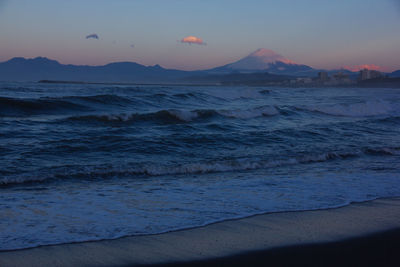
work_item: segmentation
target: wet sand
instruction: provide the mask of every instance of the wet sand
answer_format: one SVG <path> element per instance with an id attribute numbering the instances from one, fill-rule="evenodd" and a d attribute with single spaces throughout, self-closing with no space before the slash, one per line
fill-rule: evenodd
<path id="1" fill-rule="evenodd" d="M 230 266 L 234 265 L 249 266 L 253 265 L 310 266 L 335 266 L 339 265 L 352 266 L 395 266 L 400 264 L 400 197 L 352 204 L 348 206 L 334 209 L 274 213 L 259 215 L 241 219 L 221 222 L 201 227 L 154 235 L 125 237 L 120 239 L 49 246 L 13 251 L 0 252 L 0 266 L 122 266 L 145 265 L 197 265 Z"/>

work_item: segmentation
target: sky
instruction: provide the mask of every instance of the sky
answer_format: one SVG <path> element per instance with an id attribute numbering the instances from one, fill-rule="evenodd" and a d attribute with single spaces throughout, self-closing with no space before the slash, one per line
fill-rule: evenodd
<path id="1" fill-rule="evenodd" d="M 259 48 L 271 49 L 289 59 L 315 68 L 336 69 L 345 66 L 355 69 L 362 65 L 373 65 L 382 70 L 389 71 L 400 69 L 400 0 L 305 0 L 299 1 L 287 0 L 69 0 L 0 0 L 0 63 L 14 57 L 25 57 L 29 58 L 41 56 L 57 60 L 62 64 L 99 65 L 121 61 L 131 61 L 146 65 L 159 64 L 166 68 L 190 70 L 206 69 L 234 62 Z"/>

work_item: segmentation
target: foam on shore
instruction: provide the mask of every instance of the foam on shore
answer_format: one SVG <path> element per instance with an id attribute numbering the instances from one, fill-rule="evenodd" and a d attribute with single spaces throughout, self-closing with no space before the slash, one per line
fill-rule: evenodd
<path id="1" fill-rule="evenodd" d="M 49 246 L 14 251 L 0 252 L 0 266 L 111 266 L 157 264 L 206 260 L 251 252 L 304 244 L 315 244 L 338 241 L 349 239 L 400 228 L 400 198 L 392 198 L 352 204 L 341 208 L 321 210 L 273 213 L 216 223 L 207 226 L 155 235 L 125 237 L 120 239 Z"/>

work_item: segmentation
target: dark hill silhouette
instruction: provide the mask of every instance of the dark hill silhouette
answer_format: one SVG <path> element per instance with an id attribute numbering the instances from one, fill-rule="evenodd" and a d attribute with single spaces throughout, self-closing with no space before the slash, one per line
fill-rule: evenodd
<path id="1" fill-rule="evenodd" d="M 396 70 L 398 71 L 395 71 L 388 75 L 391 77 L 398 78 L 400 78 L 400 70 Z"/>
<path id="2" fill-rule="evenodd" d="M 38 57 L 33 59 L 18 58 L 14 58 L 6 62 L 0 63 L 0 80 L 5 81 L 28 81 L 51 80 L 74 81 L 99 82 L 170 82 L 177 81 L 188 76 L 198 75 L 198 72 L 190 72 L 178 70 L 165 69 L 158 65 L 152 66 L 144 66 L 140 64 L 132 62 L 122 62 L 112 63 L 102 66 L 68 65 L 60 64 L 59 62 L 42 57 Z"/>
<path id="3" fill-rule="evenodd" d="M 100 83 L 144 83 L 148 84 L 155 83 L 192 83 L 211 84 L 215 83 L 248 82 L 252 84 L 257 83 L 259 78 L 261 82 L 284 80 L 294 76 L 301 77 L 316 77 L 317 73 L 324 70 L 314 69 L 306 65 L 296 63 L 268 49 L 258 49 L 258 50 L 243 58 L 237 61 L 223 66 L 201 71 L 184 71 L 164 68 L 158 65 L 150 66 L 146 66 L 133 62 L 119 62 L 111 63 L 101 66 L 75 65 L 66 65 L 44 57 L 39 57 L 31 59 L 27 59 L 19 57 L 14 58 L 0 64 L 0 81 L 38 81 L 42 80 L 51 81 L 60 81 L 69 82 L 74 81 Z M 345 70 L 333 70 L 327 72 L 331 75 L 339 71 L 344 72 L 354 78 L 359 74 Z M 400 71 L 391 73 L 390 77 L 400 77 Z M 255 74 L 253 75 L 240 75 L 242 74 Z"/>

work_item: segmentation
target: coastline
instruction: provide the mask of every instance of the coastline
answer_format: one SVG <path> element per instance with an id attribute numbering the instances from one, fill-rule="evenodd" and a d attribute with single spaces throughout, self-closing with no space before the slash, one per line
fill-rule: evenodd
<path id="1" fill-rule="evenodd" d="M 278 88 L 348 88 L 387 88 L 396 89 L 400 88 L 400 78 L 388 78 L 386 79 L 374 79 L 348 84 L 347 83 L 341 84 L 329 84 L 313 83 L 309 84 L 305 83 L 298 84 L 267 82 L 219 82 L 174 82 L 155 83 L 133 82 L 101 82 L 79 81 L 71 81 L 49 80 L 43 80 L 37 81 L 37 83 L 48 84 L 70 84 L 93 85 L 112 85 L 129 86 L 127 85 L 136 86 L 176 86 L 213 87 L 211 86 L 224 87 L 228 86 L 238 87 L 242 86 L 255 87 Z"/>
<path id="2" fill-rule="evenodd" d="M 125 237 L 113 240 L 108 240 L 45 246 L 26 249 L 0 252 L 0 266 L 119 266 L 176 264 L 189 265 L 195 264 L 202 265 L 241 265 L 253 260 L 252 264 L 273 260 L 277 255 L 284 259 L 289 255 L 315 256 L 315 251 L 334 251 L 333 247 L 340 250 L 349 246 L 349 250 L 355 247 L 350 244 L 361 244 L 361 248 L 367 244 L 371 247 L 360 250 L 360 255 L 369 256 L 371 249 L 376 250 L 376 247 L 386 243 L 389 247 L 380 254 L 390 249 L 393 242 L 399 243 L 400 231 L 400 197 L 396 198 L 387 198 L 352 204 L 338 208 L 318 210 L 270 213 L 238 219 L 219 222 L 201 227 L 151 235 Z M 381 244 L 377 240 L 381 240 Z"/>

